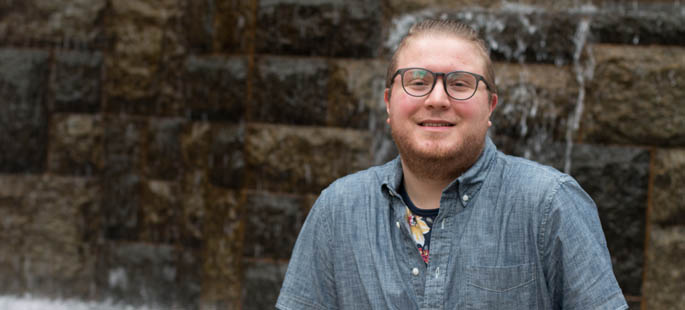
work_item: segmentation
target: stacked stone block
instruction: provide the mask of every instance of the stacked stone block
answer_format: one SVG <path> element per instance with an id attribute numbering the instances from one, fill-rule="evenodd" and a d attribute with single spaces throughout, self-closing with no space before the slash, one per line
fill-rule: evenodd
<path id="1" fill-rule="evenodd" d="M 512 1 L 376 0 L 370 1 L 312 0 L 139 0 L 63 1 L 30 0 L 0 2 L 0 213 L 4 219 L 0 229 L 0 294 L 24 294 L 93 300 L 112 299 L 123 303 L 192 309 L 265 309 L 274 304 L 296 236 L 318 193 L 336 178 L 391 159 L 397 154 L 388 132 L 383 95 L 387 57 L 410 23 L 426 17 L 454 17 L 470 23 L 485 36 L 495 61 L 500 99 L 490 134 L 501 150 L 568 170 L 597 202 L 617 277 L 632 307 L 648 309 L 678 309 L 682 307 L 684 239 L 682 172 L 685 161 L 685 93 L 685 20 L 678 2 L 641 0 L 633 3 L 530 0 Z"/>

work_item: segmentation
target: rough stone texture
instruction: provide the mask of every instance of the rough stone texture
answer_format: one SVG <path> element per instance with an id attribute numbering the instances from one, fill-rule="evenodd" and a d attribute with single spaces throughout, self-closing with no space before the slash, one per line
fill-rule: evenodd
<path id="1" fill-rule="evenodd" d="M 223 0 L 221 1 L 213 1 L 207 4 L 210 6 L 216 6 L 209 9 L 215 14 L 214 19 L 214 31 L 213 50 L 231 53 L 245 53 L 249 51 L 251 42 L 254 38 L 253 25 L 255 21 L 256 0 Z M 270 28 L 276 25 L 269 25 Z"/>
<path id="2" fill-rule="evenodd" d="M 509 0 L 505 1 L 497 0 L 389 0 L 387 3 L 387 8 L 395 15 L 427 8 L 436 8 L 452 10 L 461 9 L 485 8 L 493 10 L 502 9 L 517 9 L 525 11 L 535 10 L 539 10 L 572 12 L 578 10 L 583 10 L 591 12 L 598 9 L 603 10 L 607 10 L 611 9 L 623 13 L 627 11 L 650 10 L 658 10 L 679 9 L 678 4 L 672 1 L 656 0 L 641 0 L 626 2 L 621 2 L 614 0 L 587 0 L 583 1 L 575 0 L 558 0 L 554 1 L 546 0 Z"/>
<path id="3" fill-rule="evenodd" d="M 110 15 L 107 20 L 107 31 L 113 39 L 113 45 L 105 61 L 107 72 L 104 89 L 107 96 L 107 111 L 111 111 L 135 113 L 152 113 L 156 107 L 154 97 L 160 93 L 160 64 L 163 57 L 163 44 L 165 37 L 165 27 L 170 20 L 179 16 L 181 11 L 180 0 L 121 0 L 112 2 Z"/>
<path id="4" fill-rule="evenodd" d="M 652 145 L 685 145 L 685 105 L 679 104 L 685 96 L 685 89 L 679 85 L 685 85 L 685 49 L 678 47 L 632 47 L 605 45 L 593 46 L 596 65 L 594 78 L 588 88 L 586 111 L 583 121 L 583 130 L 584 140 L 599 143 L 622 143 Z"/>
<path id="5" fill-rule="evenodd" d="M 246 0 L 222 0 L 220 1 L 188 1 L 183 20 L 183 24 L 186 30 L 187 40 L 192 51 L 200 53 L 216 52 L 235 53 L 248 53 L 254 36 L 253 30 L 255 18 L 256 1 Z"/>
<path id="6" fill-rule="evenodd" d="M 385 73 L 387 67 L 385 62 L 373 60 L 337 60 L 331 62 L 331 76 L 327 90 L 329 103 L 327 114 L 327 125 L 332 126 L 365 129 L 373 130 L 376 125 L 376 116 L 372 114 L 379 110 L 385 112 L 385 107 L 383 99 L 384 93 Z"/>
<path id="7" fill-rule="evenodd" d="M 185 239 L 182 235 L 182 226 L 183 209 L 181 204 L 181 191 L 177 183 L 163 181 L 151 180 L 149 181 L 144 181 L 141 195 L 140 218 L 140 240 L 156 244 L 176 244 L 180 243 Z"/>
<path id="8" fill-rule="evenodd" d="M 347 57 L 372 57 L 377 55 L 381 34 L 380 27 L 382 15 L 379 1 L 349 0 L 302 1 L 284 0 L 268 0 L 260 1 L 257 19 L 256 44 L 257 53 L 320 56 Z"/>
<path id="9" fill-rule="evenodd" d="M 577 83 L 569 67 L 557 67 L 546 65 L 527 65 L 500 63 L 496 63 L 495 68 L 499 102 L 491 118 L 493 125 L 490 130 L 490 134 L 500 150 L 508 154 L 525 157 L 563 169 L 563 161 L 565 156 L 563 147 L 551 147 L 566 142 L 566 133 L 574 112 L 577 99 Z"/>
<path id="10" fill-rule="evenodd" d="M 18 176 L 0 175 L 0 215 L 3 219 L 0 229 L 0 273 L 3 279 L 0 288 L 4 293 L 23 294 L 27 292 L 39 296 L 73 298 L 91 298 L 91 285 L 96 272 L 94 256 L 97 243 L 101 238 L 101 222 L 99 214 L 99 186 L 93 179 L 40 176 Z"/>
<path id="11" fill-rule="evenodd" d="M 645 221 L 648 190 L 650 157 L 649 151 L 645 149 L 626 147 L 614 147 L 590 145 L 575 145 L 573 150 L 571 175 L 575 177 L 579 183 L 593 199 L 597 205 L 600 218 L 611 256 L 615 275 L 625 295 L 640 296 L 641 292 L 644 259 Z"/>
<path id="12" fill-rule="evenodd" d="M 106 0 L 9 0 L 0 3 L 0 41 L 23 45 L 45 45 L 66 48 L 88 49 L 104 45 L 103 29 L 100 21 L 106 6 Z"/>
<path id="13" fill-rule="evenodd" d="M 52 173 L 64 175 L 75 175 L 88 176 L 100 174 L 104 166 L 103 133 L 104 130 L 101 116 L 86 114 L 54 114 L 50 122 L 50 141 L 48 153 L 48 170 Z"/>
<path id="14" fill-rule="evenodd" d="M 328 96 L 327 89 L 330 82 L 330 66 L 324 59 L 287 58 L 283 57 L 260 57 L 258 60 L 256 78 L 253 84 L 253 92 L 254 102 L 249 105 L 249 121 L 304 125 L 325 125 L 327 118 L 327 108 Z"/>
<path id="15" fill-rule="evenodd" d="M 685 227 L 681 226 L 672 226 L 662 227 L 658 225 L 653 225 L 649 235 L 649 239 L 647 255 L 646 271 L 644 286 L 644 301 L 645 309 L 682 309 L 685 302 L 685 297 L 682 293 L 685 289 L 685 272 L 682 261 L 685 256 Z"/>
<path id="16" fill-rule="evenodd" d="M 208 190 L 207 207 L 206 211 L 208 215 L 205 219 L 204 228 L 205 240 L 203 252 L 203 262 L 202 269 L 203 273 L 202 292 L 200 304 L 202 309 L 234 309 L 240 307 L 242 286 L 241 282 L 242 276 L 242 250 L 245 230 L 243 218 L 244 194 L 234 191 L 211 186 Z"/>
<path id="17" fill-rule="evenodd" d="M 685 25 L 679 8 L 666 5 L 646 5 L 650 10 L 629 5 L 608 4 L 599 8 L 591 6 L 575 6 L 571 9 L 558 10 L 565 5 L 549 2 L 550 6 L 542 5 L 532 6 L 498 2 L 497 8 L 482 8 L 468 4 L 464 7 L 457 2 L 449 5 L 442 0 L 437 7 L 417 4 L 424 9 L 411 11 L 393 17 L 383 52 L 387 54 L 392 50 L 414 22 L 427 18 L 456 18 L 469 24 L 483 36 L 490 49 L 493 59 L 522 62 L 540 62 L 561 65 L 573 63 L 577 50 L 588 42 L 627 44 L 631 45 L 642 44 L 685 45 Z"/>
<path id="18" fill-rule="evenodd" d="M 332 62 L 332 74 L 328 89 L 329 104 L 327 114 L 327 125 L 333 126 L 363 129 L 368 129 L 372 136 L 371 152 L 374 164 L 384 163 L 398 155 L 391 137 L 389 127 L 386 122 L 387 114 L 384 100 L 385 78 L 388 62 L 377 60 L 337 60 Z"/>
<path id="19" fill-rule="evenodd" d="M 48 83 L 49 55 L 46 51 L 32 50 L 0 49 L 0 144 L 2 148 L 0 155 L 0 172 L 19 173 L 38 173 L 44 171 L 47 143 L 47 113 L 45 105 L 45 97 L 48 91 L 44 86 Z"/>
<path id="20" fill-rule="evenodd" d="M 247 58 L 238 56 L 228 57 L 202 57 L 190 56 L 185 63 L 186 73 L 184 77 L 186 108 L 193 119 L 200 120 L 238 121 L 243 119 L 247 84 Z"/>
<path id="21" fill-rule="evenodd" d="M 186 39 L 192 52 L 204 53 L 212 51 L 213 43 L 213 39 L 215 35 L 214 24 L 214 19 L 216 8 L 214 1 L 188 1 L 185 13 L 182 22 L 186 30 Z"/>
<path id="22" fill-rule="evenodd" d="M 52 76 L 52 92 L 54 95 L 54 102 L 51 103 L 51 111 L 63 112 L 94 113 L 100 111 L 101 101 L 101 87 L 102 63 L 103 60 L 102 53 L 98 52 L 62 51 L 56 53 L 54 70 Z"/>
<path id="23" fill-rule="evenodd" d="M 210 146 L 212 127 L 211 123 L 207 122 L 190 122 L 186 127 L 182 133 L 180 139 L 182 156 L 184 165 L 190 170 L 193 169 L 198 169 L 204 171 L 208 168 L 208 157 Z"/>
<path id="24" fill-rule="evenodd" d="M 161 64 L 159 68 L 159 94 L 155 99 L 153 111 L 154 115 L 175 116 L 181 115 L 186 103 L 184 93 L 184 89 L 185 63 L 188 56 L 189 46 L 184 20 L 185 14 L 190 1 L 182 0 L 174 0 L 166 10 L 166 19 L 162 34 Z"/>
<path id="25" fill-rule="evenodd" d="M 685 190 L 682 188 L 685 183 L 685 149 L 674 149 L 670 150 L 660 149 L 655 152 L 655 158 L 652 172 L 654 177 L 651 213 L 650 218 L 651 223 L 666 227 L 677 225 L 678 226 L 685 226 Z"/>
<path id="26" fill-rule="evenodd" d="M 146 160 L 145 164 L 146 176 L 153 179 L 172 180 L 178 180 L 182 168 L 180 136 L 187 122 L 182 118 L 155 118 L 148 121 L 145 145 L 145 153 Z"/>
<path id="27" fill-rule="evenodd" d="M 194 251 L 167 245 L 132 242 L 123 242 L 117 243 L 111 242 L 106 245 L 100 254 L 97 269 L 97 291 L 100 299 L 111 299 L 123 304 L 136 305 L 145 305 L 152 308 L 171 309 L 193 309 L 200 294 L 201 284 L 201 275 L 197 267 L 201 262 Z"/>
<path id="28" fill-rule="evenodd" d="M 274 57 L 265 56 L 259 59 L 257 78 L 253 86 L 254 103 L 249 106 L 250 121 L 305 125 L 325 125 L 339 127 L 366 129 L 376 125 L 371 123 L 374 119 L 370 114 L 381 106 L 384 111 L 383 98 L 385 64 L 378 61 L 354 60 L 333 60 Z"/>
<path id="29" fill-rule="evenodd" d="M 222 123 L 194 122 L 185 128 L 181 136 L 181 145 L 182 161 L 190 176 L 199 172 L 204 175 L 201 179 L 206 179 L 214 185 L 226 188 L 240 189 L 244 183 L 245 163 L 243 152 L 244 146 L 244 129 L 242 125 Z M 189 184 L 192 188 L 194 185 Z"/>
<path id="30" fill-rule="evenodd" d="M 417 21 L 428 18 L 442 18 L 446 17 L 458 19 L 472 26 L 484 39 L 490 49 L 491 57 L 495 60 L 524 62 L 533 62 L 554 63 L 558 65 L 564 65 L 572 62 L 575 46 L 573 39 L 583 19 L 581 15 L 553 12 L 530 9 L 508 8 L 500 10 L 487 10 L 478 8 L 442 10 L 435 8 L 431 8 L 395 17 L 392 22 L 387 39 L 384 43 L 384 54 L 387 54 L 396 47 L 400 40 L 408 31 L 410 26 Z"/>
<path id="31" fill-rule="evenodd" d="M 244 129 L 242 126 L 230 124 L 214 124 L 212 128 L 211 138 L 208 157 L 208 170 L 210 181 L 213 185 L 229 188 L 237 189 L 242 188 L 244 181 L 245 162 L 243 150 L 244 148 Z"/>
<path id="32" fill-rule="evenodd" d="M 644 45 L 658 44 L 669 45 L 685 45 L 685 26 L 681 8 L 674 2 L 664 3 L 629 5 L 620 6 L 609 5 L 599 14 L 593 16 L 591 28 L 595 41 L 605 43 Z"/>
<path id="33" fill-rule="evenodd" d="M 104 152 L 103 185 L 103 209 L 106 220 L 107 237 L 116 240 L 122 239 L 129 240 L 136 240 L 138 235 L 140 199 L 142 187 L 141 178 L 143 166 L 142 143 L 146 126 L 144 119 L 133 117 L 107 116 L 104 120 Z"/>
<path id="34" fill-rule="evenodd" d="M 248 128 L 246 143 L 246 153 L 247 165 L 250 175 L 247 185 L 249 189 L 302 193 L 318 193 L 332 181 L 347 174 L 369 167 L 371 159 L 369 147 L 371 138 L 368 132 L 346 129 L 286 126 L 277 126 L 265 124 L 250 124 Z"/>
<path id="35" fill-rule="evenodd" d="M 246 228 L 249 232 L 246 236 L 244 243 L 244 253 L 245 257 L 280 259 L 290 259 L 291 252 L 299 232 L 310 207 L 311 200 L 304 196 L 299 196 L 284 194 L 274 194 L 262 192 L 249 192 L 246 207 Z"/>
<path id="36" fill-rule="evenodd" d="M 287 268 L 287 263 L 252 261 L 245 263 L 246 267 L 243 291 L 243 310 L 257 310 L 273 308 L 277 300 L 278 296 Z"/>

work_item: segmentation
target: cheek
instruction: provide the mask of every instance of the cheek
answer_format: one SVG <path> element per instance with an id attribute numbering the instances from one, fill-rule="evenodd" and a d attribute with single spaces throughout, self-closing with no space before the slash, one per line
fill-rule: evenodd
<path id="1" fill-rule="evenodd" d="M 417 100 L 411 100 L 414 98 L 405 98 L 401 96 L 397 96 L 396 100 L 392 101 L 390 111 L 392 117 L 398 118 L 396 117 L 403 118 L 408 118 L 419 110 L 421 106 Z"/>
<path id="2" fill-rule="evenodd" d="M 486 105 L 481 103 L 469 102 L 471 103 L 460 105 L 456 105 L 454 109 L 456 113 L 465 119 L 476 121 L 487 120 L 489 119 L 489 110 Z"/>

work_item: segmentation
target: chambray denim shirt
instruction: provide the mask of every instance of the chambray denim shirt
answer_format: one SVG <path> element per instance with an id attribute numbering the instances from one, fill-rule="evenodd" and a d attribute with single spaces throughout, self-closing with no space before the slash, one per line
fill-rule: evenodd
<path id="1" fill-rule="evenodd" d="M 486 148 L 474 166 L 450 184 L 442 193 L 439 212 L 432 229 L 430 259 L 427 265 L 423 262 L 404 222 L 405 204 L 397 190 L 402 178 L 401 164 L 398 158 L 382 166 L 375 167 L 339 179 L 322 192 L 303 225 L 294 249 L 276 307 L 280 309 L 596 309 L 626 309 L 627 305 L 613 273 L 611 261 L 595 204 L 573 178 L 554 169 L 520 158 L 505 155 L 498 151 L 490 139 L 486 138 Z"/>

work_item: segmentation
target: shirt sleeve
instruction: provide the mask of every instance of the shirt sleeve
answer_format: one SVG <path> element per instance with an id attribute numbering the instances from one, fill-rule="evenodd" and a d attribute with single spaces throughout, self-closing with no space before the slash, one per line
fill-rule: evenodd
<path id="1" fill-rule="evenodd" d="M 621 290 L 614 275 L 610 256 L 595 203 L 574 179 L 565 175 L 545 203 L 546 207 L 544 213 L 540 238 L 544 271 L 548 288 L 551 295 L 554 309 L 624 309 L 628 308 Z"/>
<path id="2" fill-rule="evenodd" d="M 326 212 L 330 206 L 325 201 L 325 190 L 314 204 L 300 232 L 294 247 L 282 287 L 275 308 L 284 310 L 293 309 L 337 309 L 337 303 L 331 252 L 333 244 L 330 231 L 331 227 L 330 223 L 331 217 Z"/>

